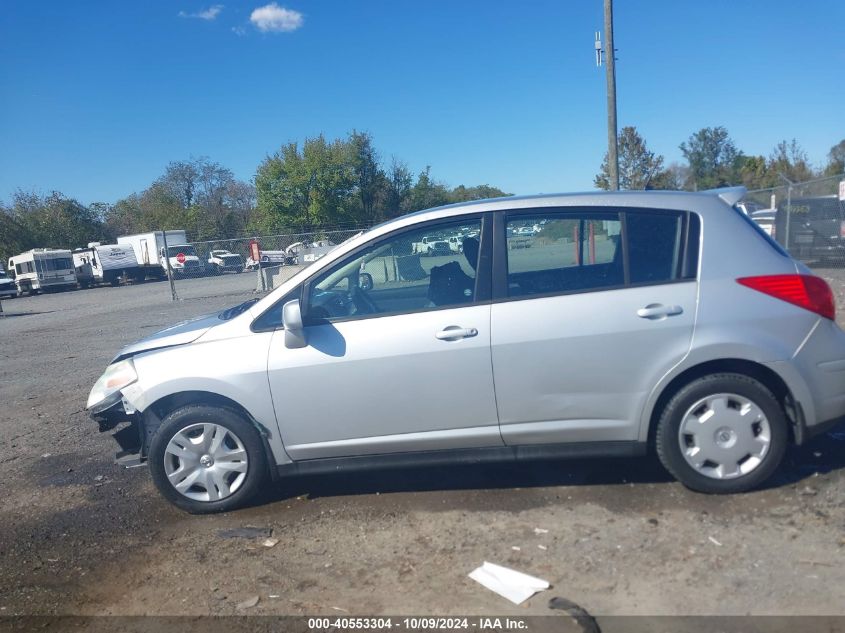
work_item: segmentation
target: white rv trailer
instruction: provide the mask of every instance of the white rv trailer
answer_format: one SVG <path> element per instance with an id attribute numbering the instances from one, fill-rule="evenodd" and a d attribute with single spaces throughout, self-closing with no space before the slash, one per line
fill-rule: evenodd
<path id="1" fill-rule="evenodd" d="M 8 269 L 10 274 L 14 276 L 19 293 L 35 294 L 39 292 L 54 289 L 65 289 L 75 287 L 77 283 L 71 251 L 62 249 L 39 248 L 28 251 L 8 259 Z"/>
<path id="2" fill-rule="evenodd" d="M 118 245 L 131 245 L 134 250 L 139 268 L 136 273 L 136 280 L 143 280 L 145 276 L 165 278 L 167 274 L 167 260 L 164 253 L 164 235 L 162 231 L 144 233 L 117 237 Z M 166 237 L 171 269 L 176 276 L 201 274 L 205 268 L 197 255 L 193 245 L 187 244 L 186 232 L 182 230 L 167 230 Z"/>
<path id="3" fill-rule="evenodd" d="M 133 247 L 127 244 L 121 245 L 102 245 L 98 242 L 91 242 L 86 249 L 78 249 L 73 251 L 73 261 L 78 283 L 82 287 L 88 287 L 99 284 L 108 283 L 114 286 L 119 284 L 121 277 L 128 278 L 136 278 L 139 267 Z"/>

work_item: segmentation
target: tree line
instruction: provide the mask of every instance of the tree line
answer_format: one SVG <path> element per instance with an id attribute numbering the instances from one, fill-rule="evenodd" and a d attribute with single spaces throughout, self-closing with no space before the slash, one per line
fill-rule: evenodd
<path id="1" fill-rule="evenodd" d="M 678 146 L 686 162 L 666 165 L 664 157 L 649 150 L 645 141 L 634 126 L 622 127 L 618 138 L 619 188 L 628 190 L 661 189 L 695 191 L 729 186 L 742 185 L 750 190 L 767 189 L 784 185 L 786 181 L 799 182 L 845 173 L 845 139 L 832 147 L 827 155 L 827 164 L 815 169 L 797 140 L 778 142 L 767 158 L 761 155 L 749 155 L 739 150 L 724 126 L 702 128 Z M 593 180 L 598 189 L 611 189 L 607 152 L 598 173 Z"/>
<path id="2" fill-rule="evenodd" d="M 116 236 L 158 230 L 185 229 L 191 241 L 208 241 L 259 235 L 305 232 L 370 225 L 403 214 L 435 206 L 478 199 L 511 195 L 491 185 L 449 187 L 432 176 L 430 166 L 415 175 L 403 161 L 394 158 L 385 166 L 368 133 L 353 132 L 345 138 L 329 141 L 322 135 L 297 143 L 288 143 L 259 163 L 253 183 L 237 180 L 231 170 L 205 157 L 168 163 L 163 174 L 143 190 L 112 203 L 97 202 L 87 206 L 59 192 L 43 194 L 18 190 L 9 203 L 0 203 L 0 260 L 35 247 L 78 248 L 92 241 L 114 243 Z"/>
<path id="3" fill-rule="evenodd" d="M 205 157 L 168 163 L 163 174 L 143 190 L 112 203 L 98 202 L 85 205 L 59 192 L 43 194 L 18 190 L 9 203 L 0 202 L 0 259 L 35 247 L 76 248 L 93 241 L 111 243 L 120 235 L 166 229 L 185 229 L 191 241 L 208 241 L 247 236 L 316 231 L 370 225 L 403 214 L 440 205 L 511 195 L 492 185 L 450 187 L 433 177 L 430 166 L 415 174 L 400 159 L 383 160 L 369 133 L 353 131 L 344 138 L 329 140 L 322 135 L 286 144 L 258 164 L 253 182 L 239 181 L 230 169 Z M 781 175 L 795 182 L 845 171 L 845 139 L 830 149 L 827 165 L 814 170 L 797 141 L 778 143 L 768 157 L 747 155 L 738 149 L 724 127 L 702 128 L 679 146 L 685 162 L 666 165 L 664 157 L 653 153 L 635 127 L 624 127 L 619 134 L 619 171 L 621 189 L 664 189 L 697 190 L 739 184 L 754 189 L 782 185 Z M 609 189 L 607 155 L 593 183 L 600 189 Z"/>

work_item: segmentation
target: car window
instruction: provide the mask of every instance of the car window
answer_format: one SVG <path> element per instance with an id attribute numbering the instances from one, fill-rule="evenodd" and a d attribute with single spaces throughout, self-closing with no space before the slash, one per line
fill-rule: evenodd
<path id="1" fill-rule="evenodd" d="M 478 265 L 481 220 L 448 222 L 403 231 L 376 242 L 335 264 L 311 283 L 304 310 L 305 317 L 308 323 L 354 318 L 371 315 L 406 313 L 468 304 L 476 301 L 476 269 Z"/>
<path id="2" fill-rule="evenodd" d="M 790 257 L 789 253 L 775 240 L 773 236 L 768 233 L 756 222 L 744 214 L 734 206 L 734 211 L 761 237 L 777 252 L 782 256 L 786 257 Z M 776 219 L 777 215 L 773 221 L 773 230 L 775 229 Z"/>
<path id="3" fill-rule="evenodd" d="M 624 269 L 620 245 L 621 221 L 618 213 L 599 214 L 591 212 L 575 213 L 507 217 L 506 223 L 508 297 L 579 291 L 603 287 L 624 285 Z"/>

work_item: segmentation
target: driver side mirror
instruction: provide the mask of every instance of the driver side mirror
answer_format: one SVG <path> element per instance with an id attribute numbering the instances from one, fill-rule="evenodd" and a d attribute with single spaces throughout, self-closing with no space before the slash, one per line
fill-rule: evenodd
<path id="1" fill-rule="evenodd" d="M 299 299 L 295 299 L 284 304 L 282 311 L 282 320 L 285 331 L 285 346 L 292 349 L 301 348 L 307 346 Z"/>

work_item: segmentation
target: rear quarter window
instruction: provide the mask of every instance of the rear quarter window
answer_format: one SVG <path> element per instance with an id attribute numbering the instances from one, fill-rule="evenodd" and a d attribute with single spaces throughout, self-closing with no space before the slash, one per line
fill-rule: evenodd
<path id="1" fill-rule="evenodd" d="M 781 255 L 788 258 L 791 257 L 787 251 L 769 235 L 752 219 L 744 213 L 738 207 L 733 207 L 735 213 L 747 224 L 753 229 L 755 233 L 768 243 L 773 249 Z"/>

